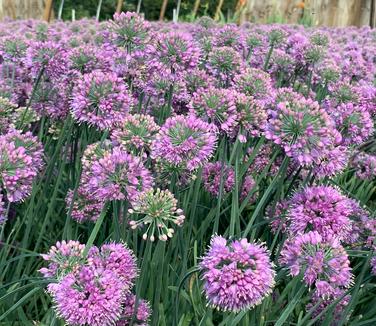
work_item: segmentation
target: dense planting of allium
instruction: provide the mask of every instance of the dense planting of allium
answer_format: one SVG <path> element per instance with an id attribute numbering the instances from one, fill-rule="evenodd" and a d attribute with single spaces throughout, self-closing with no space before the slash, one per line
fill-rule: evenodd
<path id="1" fill-rule="evenodd" d="M 256 305 L 260 304 L 265 297 L 270 294 L 275 282 L 274 279 L 275 273 L 267 251 L 264 247 L 258 244 L 250 243 L 245 239 L 231 241 L 228 245 L 225 238 L 218 236 L 212 238 L 210 247 L 200 264 L 200 268 L 202 271 L 202 277 L 204 281 L 204 290 L 207 298 L 210 304 L 222 310 L 236 311 L 247 309 Z"/>
<path id="2" fill-rule="evenodd" d="M 86 19 L 69 21 L 5 20 L 0 26 L 0 325 L 32 324 L 61 326 L 192 325 L 374 325 L 376 318 L 375 298 L 376 294 L 376 147 L 375 134 L 376 108 L 376 31 L 367 27 L 338 28 L 246 23 L 242 25 L 220 23 L 209 17 L 200 17 L 194 22 L 181 22 L 217 8 L 219 18 L 229 18 L 232 3 L 238 3 L 237 13 L 241 13 L 243 1 L 183 1 L 175 9 L 173 1 L 166 1 L 165 18 L 174 12 L 174 22 L 149 22 L 145 20 L 162 1 L 138 1 L 140 14 L 133 12 L 117 13 L 109 21 Z M 307 0 L 302 2 L 290 12 L 297 15 L 304 11 L 303 22 L 316 21 Z M 102 18 L 111 6 L 109 1 L 98 1 L 98 15 Z M 131 8 L 137 1 L 124 1 L 123 8 Z M 79 17 L 87 7 L 83 4 L 76 8 Z M 69 4 L 60 0 L 65 15 Z M 191 6 L 196 6 L 195 14 L 188 13 Z"/>

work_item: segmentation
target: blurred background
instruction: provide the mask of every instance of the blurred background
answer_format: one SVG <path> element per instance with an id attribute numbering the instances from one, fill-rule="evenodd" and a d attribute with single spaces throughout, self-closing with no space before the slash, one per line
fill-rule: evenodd
<path id="1" fill-rule="evenodd" d="M 193 21 L 195 17 L 206 15 L 220 21 L 241 23 L 247 21 L 261 23 L 299 23 L 312 26 L 322 25 L 327 26 L 368 26 L 375 27 L 376 19 L 376 0 L 122 0 L 0 0 L 0 21 L 8 18 L 15 19 L 25 19 L 30 18 L 50 20 L 59 18 L 66 20 L 79 19 L 85 17 L 96 17 L 101 20 L 110 19 L 115 11 L 137 11 L 143 14 L 147 20 L 166 20 Z"/>

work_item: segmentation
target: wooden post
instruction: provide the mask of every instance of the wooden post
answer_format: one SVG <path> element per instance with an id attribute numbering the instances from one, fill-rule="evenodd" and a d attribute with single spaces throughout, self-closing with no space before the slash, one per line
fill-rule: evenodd
<path id="1" fill-rule="evenodd" d="M 195 1 L 192 13 L 193 18 L 195 18 L 197 14 L 200 3 L 200 0 L 195 0 Z"/>
<path id="2" fill-rule="evenodd" d="M 116 13 L 120 14 L 122 10 L 123 2 L 123 0 L 118 0 L 117 2 Z"/>
<path id="3" fill-rule="evenodd" d="M 53 0 L 47 0 L 46 2 L 45 11 L 44 9 L 43 19 L 48 22 L 50 21 L 51 17 L 52 8 Z"/>
<path id="4" fill-rule="evenodd" d="M 224 1 L 225 0 L 219 0 L 215 13 L 214 20 L 218 20 L 220 16 L 221 11 Z"/>
<path id="5" fill-rule="evenodd" d="M 159 21 L 163 21 L 164 19 L 165 14 L 167 6 L 168 0 L 163 0 L 162 6 L 161 7 Z"/>
<path id="6" fill-rule="evenodd" d="M 375 28 L 376 26 L 376 0 L 371 0 L 370 9 L 370 26 L 371 28 Z"/>

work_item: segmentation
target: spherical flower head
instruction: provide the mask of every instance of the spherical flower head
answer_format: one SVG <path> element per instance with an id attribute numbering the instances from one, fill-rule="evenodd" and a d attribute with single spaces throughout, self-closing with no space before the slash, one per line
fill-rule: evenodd
<path id="1" fill-rule="evenodd" d="M 67 324 L 74 325 L 110 326 L 119 320 L 122 310 L 122 304 L 125 293 L 122 279 L 115 273 L 110 270 L 104 269 L 96 269 L 92 267 L 83 266 L 78 273 L 71 273 L 62 278 L 58 284 L 50 292 L 53 298 L 57 315 L 64 319 Z"/>
<path id="2" fill-rule="evenodd" d="M 202 16 L 198 18 L 196 22 L 197 24 L 198 25 L 206 29 L 214 28 L 216 25 L 215 21 L 210 17 L 208 16 Z"/>
<path id="3" fill-rule="evenodd" d="M 236 24 L 227 24 L 215 30 L 214 39 L 215 44 L 213 44 L 217 47 L 227 47 L 240 51 L 244 46 L 244 41 L 245 41 L 240 29 L 239 28 Z"/>
<path id="4" fill-rule="evenodd" d="M 103 157 L 93 163 L 87 174 L 87 178 L 88 182 L 87 187 L 88 191 L 97 196 L 105 201 L 120 200 L 135 200 L 140 193 L 151 188 L 153 181 L 151 174 L 143 165 L 140 159 L 117 147 L 110 151 L 106 152 Z"/>
<path id="5" fill-rule="evenodd" d="M 132 287 L 137 276 L 137 268 L 136 259 L 133 253 L 125 244 L 121 243 L 107 243 L 109 244 L 104 244 L 98 249 L 97 247 L 93 247 L 89 250 L 88 259 L 88 265 L 93 267 L 99 270 L 106 270 L 110 271 L 115 274 L 118 278 L 122 280 L 124 290 L 129 291 Z"/>
<path id="6" fill-rule="evenodd" d="M 92 167 L 93 163 L 104 157 L 106 153 L 107 153 L 113 149 L 113 146 L 111 142 L 107 140 L 106 140 L 102 142 L 101 141 L 88 145 L 84 152 L 81 160 L 83 173 L 87 171 Z"/>
<path id="7" fill-rule="evenodd" d="M 218 197 L 220 192 L 221 182 L 222 184 L 222 193 L 231 192 L 234 186 L 235 182 L 235 173 L 233 168 L 221 162 L 216 162 L 212 163 L 208 163 L 204 165 L 202 173 L 202 177 L 204 184 L 204 188 L 210 193 L 214 196 Z"/>
<path id="8" fill-rule="evenodd" d="M 85 248 L 85 244 L 81 244 L 77 241 L 71 240 L 67 242 L 64 240 L 60 242 L 57 242 L 55 246 L 52 246 L 47 254 L 43 254 L 42 257 L 45 260 L 49 262 L 48 267 L 41 268 L 39 271 L 43 274 L 44 277 L 49 278 L 61 279 L 64 276 L 70 273 L 74 273 L 78 271 L 81 266 L 84 262 L 83 253 Z"/>
<path id="9" fill-rule="evenodd" d="M 241 310 L 245 310 L 261 303 L 264 298 L 269 295 L 274 285 L 275 272 L 267 250 L 261 245 L 254 243 L 249 243 L 247 239 L 235 240 L 227 243 L 226 239 L 220 236 L 214 236 L 211 241 L 211 245 L 205 256 L 202 259 L 200 266 L 204 283 L 204 290 L 209 304 L 222 310 L 237 312 Z"/>
<path id="10" fill-rule="evenodd" d="M 116 322 L 116 326 L 128 326 L 131 322 L 134 317 L 133 325 L 138 326 L 147 326 L 151 313 L 151 309 L 149 303 L 143 299 L 139 299 L 137 303 L 136 296 L 132 294 L 125 295 L 123 306 L 124 305 L 123 311 L 121 315 L 120 320 Z M 135 310 L 137 305 L 137 311 Z"/>
<path id="11" fill-rule="evenodd" d="M 72 202 L 74 195 L 74 190 L 69 190 L 66 197 L 66 208 L 68 213 L 72 205 L 71 213 L 71 217 L 75 220 L 80 223 L 87 221 L 95 222 L 99 217 L 104 207 L 104 202 L 100 198 L 93 196 L 85 190 L 87 189 L 82 186 L 77 189 L 77 192 L 73 204 Z"/>
<path id="12" fill-rule="evenodd" d="M 19 36 L 11 36 L 5 37 L 3 36 L 1 41 L 0 44 L 0 55 L 3 60 L 1 61 L 12 63 L 20 63 L 24 57 L 25 57 L 28 46 L 24 38 Z"/>
<path id="13" fill-rule="evenodd" d="M 339 243 L 337 239 L 333 238 L 323 240 L 322 236 L 316 231 L 310 231 L 310 232 L 300 235 L 288 240 L 281 251 L 280 264 L 285 266 L 289 269 L 291 276 L 296 276 L 303 272 L 303 279 L 308 286 L 312 286 L 316 281 L 326 281 L 335 286 L 341 286 L 346 287 L 351 285 L 352 277 L 350 263 L 346 251 Z"/>
<path id="14" fill-rule="evenodd" d="M 30 193 L 32 188 L 32 184 L 43 164 L 43 149 L 41 143 L 29 132 L 22 134 L 20 131 L 12 129 L 6 134 L 0 136 L 0 170 L 3 186 L 7 195 L 7 199 L 11 202 L 16 202 L 24 200 Z"/>
<path id="15" fill-rule="evenodd" d="M 46 78 L 42 78 L 38 86 L 35 90 L 30 90 L 30 97 L 32 92 L 34 92 L 32 105 L 35 112 L 40 116 L 46 116 L 53 119 L 58 119 L 63 120 L 68 115 L 69 111 L 69 93 L 70 89 L 65 81 L 61 80 L 55 80 L 52 82 Z"/>
<path id="16" fill-rule="evenodd" d="M 199 47 L 195 43 L 190 34 L 184 32 L 180 32 L 172 31 L 174 32 L 160 33 L 157 35 L 155 47 L 155 55 L 157 60 L 165 65 L 171 69 L 171 72 L 176 72 L 182 70 L 193 69 L 198 65 L 201 53 Z"/>
<path id="17" fill-rule="evenodd" d="M 217 139 L 217 131 L 214 125 L 207 123 L 200 119 L 191 115 L 187 116 L 178 115 L 173 117 L 168 118 L 156 136 L 152 144 L 152 148 L 151 157 L 165 164 L 184 170 L 193 171 L 205 164 L 213 155 Z"/>
<path id="18" fill-rule="evenodd" d="M 66 57 L 64 48 L 58 43 L 50 41 L 44 42 L 35 41 L 30 43 L 26 51 L 25 63 L 26 67 L 30 69 L 32 78 L 36 78 L 43 68 L 44 70 L 44 75 L 49 77 L 55 79 L 59 77 L 64 74 L 67 66 L 66 61 Z"/>
<path id="19" fill-rule="evenodd" d="M 84 74 L 93 72 L 95 70 L 104 70 L 109 68 L 109 60 L 105 58 L 105 57 L 98 49 L 93 46 L 87 45 L 82 45 L 82 46 L 75 48 L 69 53 L 68 62 L 69 68 L 72 72 L 77 73 Z"/>
<path id="20" fill-rule="evenodd" d="M 2 134 L 6 133 L 9 129 L 12 119 L 12 117 L 17 107 L 18 106 L 14 104 L 6 98 L 0 97 L 0 133 Z"/>
<path id="21" fill-rule="evenodd" d="M 244 179 L 241 190 L 240 196 L 240 200 L 243 201 L 247 198 L 250 192 L 254 193 L 251 195 L 248 201 L 248 204 L 251 204 L 255 202 L 257 196 L 256 187 L 256 182 L 252 176 L 253 175 L 247 174 L 244 178 Z"/>
<path id="22" fill-rule="evenodd" d="M 235 102 L 239 123 L 243 131 L 252 137 L 257 137 L 261 136 L 265 128 L 267 120 L 267 112 L 262 103 L 251 96 L 248 96 L 237 92 Z"/>
<path id="23" fill-rule="evenodd" d="M 270 75 L 260 69 L 254 68 L 247 68 L 240 74 L 236 75 L 234 79 L 234 83 L 235 89 L 239 92 L 252 97 L 258 100 L 262 101 L 266 104 L 273 102 L 273 97 L 274 91 L 271 80 Z"/>
<path id="24" fill-rule="evenodd" d="M 280 29 L 276 28 L 275 28 L 271 30 L 270 31 L 268 34 L 268 39 L 271 47 L 272 45 L 273 47 L 282 43 L 285 37 L 286 37 L 285 32 Z"/>
<path id="25" fill-rule="evenodd" d="M 371 154 L 357 151 L 352 157 L 350 161 L 350 166 L 355 169 L 355 173 L 358 178 L 366 180 L 373 179 L 376 177 L 376 155 Z"/>
<path id="26" fill-rule="evenodd" d="M 343 103 L 338 106 L 332 109 L 330 113 L 335 122 L 337 129 L 340 130 L 343 137 L 343 144 L 346 145 L 360 144 L 367 140 L 374 132 L 374 124 L 371 116 L 369 112 L 364 108 L 360 106 L 356 105 L 352 103 Z"/>
<path id="27" fill-rule="evenodd" d="M 145 21 L 143 17 L 136 13 L 132 12 L 120 13 L 115 13 L 112 21 L 109 22 L 109 28 L 113 35 L 114 43 L 119 46 L 127 49 L 128 53 L 143 50 L 150 40 L 150 35 L 151 25 L 149 22 Z"/>
<path id="28" fill-rule="evenodd" d="M 150 115 L 138 114 L 130 115 L 125 117 L 121 124 L 117 125 L 115 129 L 112 130 L 111 135 L 111 140 L 117 145 L 135 155 L 139 155 L 141 151 L 145 151 L 149 152 L 152 141 L 159 130 L 159 126 L 155 123 L 154 119 Z"/>
<path id="29" fill-rule="evenodd" d="M 288 231 L 292 234 L 297 234 L 306 232 L 310 230 L 318 232 L 322 238 L 326 239 L 334 236 L 341 240 L 347 237 L 351 229 L 351 222 L 350 218 L 352 211 L 352 204 L 350 199 L 340 193 L 337 189 L 330 186 L 310 186 L 295 194 L 291 200 L 291 205 L 288 212 L 288 219 L 290 223 Z"/>
<path id="30" fill-rule="evenodd" d="M 337 65 L 335 60 L 331 59 L 324 59 L 319 63 L 317 67 L 317 71 L 318 75 L 323 82 L 326 83 L 330 83 L 335 82 L 340 78 L 341 74 L 341 70 L 339 66 Z"/>
<path id="31" fill-rule="evenodd" d="M 208 58 L 206 67 L 209 73 L 220 81 L 220 83 L 224 84 L 225 86 L 229 84 L 232 79 L 239 73 L 242 67 L 242 59 L 239 53 L 232 48 L 227 46 L 223 47 L 213 48 L 211 52 L 208 54 Z"/>
<path id="32" fill-rule="evenodd" d="M 195 68 L 195 69 L 184 72 L 183 73 L 183 78 L 185 82 L 187 91 L 191 94 L 193 94 L 199 90 L 201 88 L 207 88 L 211 85 L 214 84 L 214 80 L 212 76 L 208 75 L 208 73 L 204 70 L 199 69 L 201 68 Z"/>
<path id="33" fill-rule="evenodd" d="M 189 105 L 191 109 L 190 112 L 195 115 L 218 126 L 220 130 L 230 135 L 233 133 L 234 128 L 237 124 L 238 117 L 237 115 L 235 101 L 235 92 L 227 89 L 220 89 L 210 86 L 204 89 L 202 88 L 195 92 Z"/>
<path id="34" fill-rule="evenodd" d="M 331 146 L 323 150 L 322 155 L 317 163 L 315 163 L 313 169 L 313 173 L 317 178 L 321 178 L 334 176 L 342 172 L 346 167 L 349 161 L 349 156 L 350 156 L 348 148 L 345 146 Z"/>
<path id="35" fill-rule="evenodd" d="M 294 158 L 301 166 L 310 165 L 315 162 L 318 162 L 323 154 L 323 150 L 329 146 L 332 146 L 336 141 L 337 134 L 328 115 L 325 110 L 321 109 L 318 103 L 307 98 L 296 96 L 296 100 L 280 102 L 275 109 L 269 111 L 270 118 L 267 124 L 265 134 L 266 138 L 283 147 L 284 151 L 288 156 Z"/>
<path id="36" fill-rule="evenodd" d="M 132 229 L 141 228 L 146 228 L 143 232 L 143 239 L 153 241 L 157 238 L 164 241 L 172 237 L 175 231 L 172 226 L 176 225 L 180 227 L 184 224 L 185 217 L 182 210 L 177 208 L 177 201 L 174 196 L 170 191 L 157 188 L 155 191 L 151 189 L 140 194 L 133 204 L 129 212 L 132 218 L 129 223 Z"/>
<path id="37" fill-rule="evenodd" d="M 105 73 L 101 71 L 95 71 L 91 73 L 86 74 L 78 80 L 72 92 L 72 99 L 71 103 L 72 113 L 75 120 L 80 123 L 85 122 L 101 130 L 112 128 L 117 123 L 123 119 L 125 115 L 129 112 L 134 103 L 134 100 L 126 85 L 121 78 L 118 78 L 116 74 L 111 72 Z"/>
<path id="38" fill-rule="evenodd" d="M 317 281 L 316 284 L 316 288 L 313 293 L 311 298 L 311 302 L 307 305 L 306 310 L 309 311 L 312 309 L 314 309 L 312 316 L 315 317 L 322 313 L 326 308 L 336 300 L 340 299 L 336 305 L 333 311 L 331 311 L 332 317 L 331 315 L 332 322 L 329 326 L 336 326 L 341 319 L 344 308 L 347 306 L 350 300 L 350 295 L 345 295 L 345 292 L 343 288 L 333 286 L 329 283 L 325 281 Z M 320 317 L 318 322 L 324 321 L 326 317 L 326 312 Z"/>

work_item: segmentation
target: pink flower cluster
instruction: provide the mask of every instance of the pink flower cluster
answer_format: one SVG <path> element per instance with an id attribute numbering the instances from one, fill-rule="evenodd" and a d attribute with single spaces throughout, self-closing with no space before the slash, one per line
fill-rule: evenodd
<path id="1" fill-rule="evenodd" d="M 136 298 L 131 292 L 137 273 L 136 260 L 131 250 L 121 243 L 113 243 L 105 244 L 98 248 L 92 246 L 85 257 L 85 246 L 76 241 L 61 241 L 51 248 L 48 254 L 42 255 L 45 260 L 49 262 L 48 266 L 40 270 L 44 277 L 52 279 L 48 287 L 48 291 L 54 301 L 56 313 L 70 325 L 91 325 L 95 326 L 118 325 L 127 325 L 133 319 Z M 150 314 L 150 309 L 147 303 L 142 299 L 136 313 L 135 320 L 146 324 Z"/>

